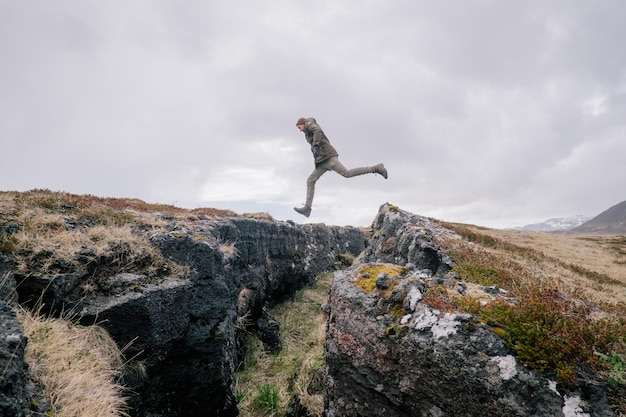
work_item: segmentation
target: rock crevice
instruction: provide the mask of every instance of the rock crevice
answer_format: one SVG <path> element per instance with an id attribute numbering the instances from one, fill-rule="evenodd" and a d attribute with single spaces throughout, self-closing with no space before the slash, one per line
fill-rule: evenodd
<path id="1" fill-rule="evenodd" d="M 216 416 L 227 417 L 239 415 L 232 377 L 243 356 L 244 333 L 256 330 L 268 351 L 280 350 L 279 325 L 267 315 L 267 309 L 314 280 L 322 272 L 336 270 L 325 310 L 328 314 L 323 384 L 326 417 L 405 416 L 433 417 L 450 416 L 612 416 L 603 387 L 582 384 L 575 391 L 557 390 L 557 382 L 520 364 L 498 335 L 471 315 L 434 308 L 423 300 L 433 286 L 442 284 L 463 294 L 467 286 L 452 272 L 454 261 L 438 244 L 439 238 L 456 239 L 460 237 L 431 220 L 384 204 L 374 220 L 367 239 L 362 229 L 314 224 L 309 225 L 235 217 L 191 220 L 171 218 L 158 232 L 137 230 L 167 259 L 188 272 L 180 276 L 161 274 L 156 277 L 136 271 L 115 273 L 101 279 L 96 290 L 84 295 L 79 290 L 95 266 L 87 262 L 65 263 L 56 275 L 17 273 L 8 257 L 0 254 L 0 295 L 11 303 L 42 303 L 50 313 L 61 310 L 78 312 L 82 324 L 97 323 L 107 329 L 128 358 L 141 363 L 146 373 L 126 372 L 122 379 L 129 389 L 131 414 L 137 417 Z M 10 416 L 25 416 L 28 400 L 28 374 L 19 335 L 21 330 L 8 304 L 0 303 L 3 330 L 0 345 L 0 368 L 6 370 L 1 382 L 0 403 Z M 358 261 L 346 270 L 341 265 L 347 253 Z M 76 256 L 93 260 L 88 247 Z"/>
<path id="2" fill-rule="evenodd" d="M 189 272 L 184 276 L 164 276 L 153 278 L 137 273 L 120 273 L 100 279 L 97 289 L 86 295 L 78 291 L 89 275 L 84 268 L 67 268 L 55 275 L 20 274 L 19 301 L 31 306 L 38 305 L 51 314 L 73 310 L 85 325 L 98 324 L 107 330 L 128 358 L 140 363 L 145 373 L 128 370 L 122 380 L 127 387 L 132 416 L 234 416 L 238 414 L 232 376 L 243 355 L 243 341 L 246 331 L 258 331 L 269 349 L 278 349 L 278 327 L 264 312 L 266 306 L 278 302 L 314 280 L 320 273 L 334 269 L 343 254 L 357 255 L 363 251 L 367 240 L 359 228 L 329 226 L 321 224 L 299 225 L 293 223 L 229 217 L 190 221 L 171 218 L 165 229 L 145 236 L 165 257 Z M 7 277 L 0 293 L 13 293 L 16 286 L 9 260 L 2 258 L 0 271 Z"/>

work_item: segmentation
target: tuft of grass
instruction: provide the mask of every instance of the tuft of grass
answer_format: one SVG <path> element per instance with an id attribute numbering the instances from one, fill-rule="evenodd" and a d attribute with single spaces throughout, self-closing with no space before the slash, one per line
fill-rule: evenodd
<path id="1" fill-rule="evenodd" d="M 337 260 L 335 263 L 335 269 L 339 269 L 346 268 L 352 266 L 355 260 L 355 256 L 353 254 L 349 253 L 345 252 L 347 253 L 342 253 L 337 256 Z"/>
<path id="2" fill-rule="evenodd" d="M 280 397 L 279 388 L 271 383 L 267 383 L 260 386 L 256 395 L 252 401 L 252 407 L 256 410 L 260 411 L 263 415 L 272 415 L 278 412 L 280 407 Z"/>
<path id="3" fill-rule="evenodd" d="M 242 215 L 243 217 L 257 220 L 273 222 L 274 218 L 269 213 L 265 212 L 255 212 L 253 213 L 245 213 Z"/>
<path id="4" fill-rule="evenodd" d="M 92 278 L 98 280 L 98 271 L 106 269 L 105 276 L 126 272 L 140 272 L 152 278 L 168 274 L 183 276 L 188 272 L 185 268 L 165 258 L 149 241 L 146 234 L 139 230 L 163 230 L 163 220 L 156 216 L 151 217 L 145 214 L 101 205 L 101 200 L 94 197 L 77 196 L 43 191 L 35 191 L 24 193 L 0 193 L 0 212 L 16 225 L 16 230 L 9 234 L 5 233 L 0 236 L 0 251 L 10 255 L 15 264 L 17 272 L 27 274 L 53 274 L 80 267 L 87 263 L 96 271 Z M 89 255 L 85 255 L 86 248 Z"/>
<path id="5" fill-rule="evenodd" d="M 2 234 L 0 237 L 0 253 L 6 254 L 10 254 L 14 252 L 17 248 L 18 241 L 15 236 L 11 235 Z"/>
<path id="6" fill-rule="evenodd" d="M 236 247 L 236 243 L 232 242 L 225 242 L 220 244 L 219 248 L 223 255 L 226 260 L 229 260 L 233 258 L 236 258 L 238 254 L 238 251 Z"/>
<path id="7" fill-rule="evenodd" d="M 40 317 L 32 313 L 20 310 L 18 316 L 28 341 L 25 353 L 26 359 L 30 366 L 31 377 L 42 385 L 44 394 L 50 401 L 51 409 L 49 414 L 58 417 L 90 416 L 111 417 L 127 416 L 127 408 L 122 388 L 116 381 L 123 366 L 122 355 L 115 343 L 105 330 L 98 326 L 90 326 L 86 327 L 72 324 L 69 320 Z"/>

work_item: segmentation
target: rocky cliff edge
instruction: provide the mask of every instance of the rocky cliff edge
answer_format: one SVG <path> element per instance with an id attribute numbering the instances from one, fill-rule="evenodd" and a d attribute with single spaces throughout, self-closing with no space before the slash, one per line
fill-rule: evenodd
<path id="1" fill-rule="evenodd" d="M 39 191 L 34 193 L 4 196 L 9 203 L 1 206 L 0 239 L 4 254 L 0 253 L 0 293 L 9 303 L 18 303 L 50 315 L 67 315 L 85 325 L 97 324 L 106 329 L 129 360 L 122 379 L 127 389 L 129 413 L 134 416 L 236 416 L 238 412 L 232 377 L 243 355 L 245 332 L 259 332 L 268 350 L 276 349 L 278 327 L 267 315 L 265 307 L 281 300 L 311 282 L 322 272 L 335 269 L 346 255 L 352 258 L 362 252 L 366 243 L 363 232 L 357 228 L 275 221 L 267 216 L 239 216 L 213 217 L 182 212 L 166 213 L 139 213 L 129 209 L 112 210 L 99 199 Z M 27 415 L 29 399 L 24 397 L 28 369 L 23 360 L 25 339 L 12 311 L 4 304 L 0 345 L 0 370 L 5 369 L 1 379 L 4 396 L 0 395 L 2 409 L 17 417 Z M 37 246 L 26 241 L 36 235 L 28 227 L 38 220 L 39 230 L 63 235 L 51 250 L 45 241 Z M 76 244 L 69 250 L 55 252 L 64 242 L 85 242 L 85 235 L 93 236 L 94 248 Z M 32 214 L 25 209 L 25 198 L 37 199 L 37 208 Z M 127 241 L 114 236 L 111 231 L 122 223 Z M 108 219 L 112 219 L 107 230 L 92 232 Z M 95 248 L 95 244 L 106 245 L 106 251 Z"/>
<path id="2" fill-rule="evenodd" d="M 440 286 L 456 289 L 460 297 L 466 287 L 451 270 L 454 263 L 436 243 L 439 238 L 455 239 L 460 237 L 429 219 L 411 214 L 390 205 L 384 205 L 374 221 L 372 238 L 359 263 L 348 270 L 336 272 L 329 300 L 329 315 L 325 348 L 326 370 L 325 409 L 329 417 L 384 416 L 388 417 L 501 416 L 613 416 L 605 392 L 595 384 L 583 384 L 580 389 L 571 391 L 555 380 L 533 371 L 519 363 L 500 338 L 488 326 L 469 314 L 438 309 L 424 302 L 424 295 Z"/>
<path id="3" fill-rule="evenodd" d="M 221 218 L 160 216 L 159 228 L 133 227 L 133 234 L 142 236 L 170 262 L 183 268 L 184 274 L 172 275 L 171 267 L 160 266 L 159 273 L 143 273 L 140 267 L 126 271 L 108 267 L 128 255 L 128 246 L 118 245 L 115 257 L 97 257 L 89 247 L 75 253 L 75 259 L 55 260 L 54 273 L 39 273 L 16 267 L 10 250 L 0 257 L 1 295 L 9 302 L 42 308 L 51 314 L 72 310 L 85 325 L 97 323 L 106 328 L 132 363 L 141 363 L 145 373 L 127 371 L 122 378 L 128 390 L 132 416 L 234 416 L 238 414 L 232 376 L 242 357 L 245 331 L 258 331 L 268 350 L 277 349 L 277 324 L 267 315 L 265 307 L 280 300 L 315 279 L 322 272 L 337 269 L 328 302 L 327 336 L 325 346 L 325 410 L 327 417 L 350 416 L 613 416 L 603 384 L 583 383 L 572 389 L 519 363 L 500 337 L 488 325 L 469 314 L 437 308 L 424 300 L 441 286 L 463 293 L 466 286 L 453 271 L 454 262 L 438 243 L 440 239 L 459 239 L 454 233 L 429 219 L 384 204 L 374 220 L 367 239 L 361 229 L 236 217 Z M 27 416 L 27 366 L 23 360 L 24 339 L 12 310 L 3 305 L 0 369 L 4 369 L 0 399 L 6 415 Z M 69 210 L 53 226 L 70 231 L 93 227 Z M 24 223 L 8 221 L 0 226 L 4 241 L 13 243 Z M 360 255 L 349 269 L 340 268 L 343 254 Z M 33 254 L 36 260 L 48 255 L 42 252 Z"/>

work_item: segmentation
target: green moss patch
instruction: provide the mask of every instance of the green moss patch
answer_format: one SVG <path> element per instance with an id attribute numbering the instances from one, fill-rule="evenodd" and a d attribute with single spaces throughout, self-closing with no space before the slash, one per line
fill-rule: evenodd
<path id="1" fill-rule="evenodd" d="M 386 274 L 391 278 L 405 275 L 407 272 L 406 268 L 397 265 L 382 263 L 374 263 L 372 264 L 366 264 L 359 268 L 357 272 L 358 276 L 356 283 L 357 286 L 367 293 L 370 293 L 376 290 L 376 278 L 381 274 Z"/>

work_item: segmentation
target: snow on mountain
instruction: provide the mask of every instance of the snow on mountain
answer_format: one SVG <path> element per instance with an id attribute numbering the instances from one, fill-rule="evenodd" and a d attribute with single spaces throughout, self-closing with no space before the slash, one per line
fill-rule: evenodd
<path id="1" fill-rule="evenodd" d="M 542 231 L 546 232 L 557 231 L 566 231 L 581 225 L 585 223 L 591 219 L 591 216 L 579 215 L 561 218 L 552 218 L 540 223 L 531 224 L 515 228 L 519 230 Z"/>

